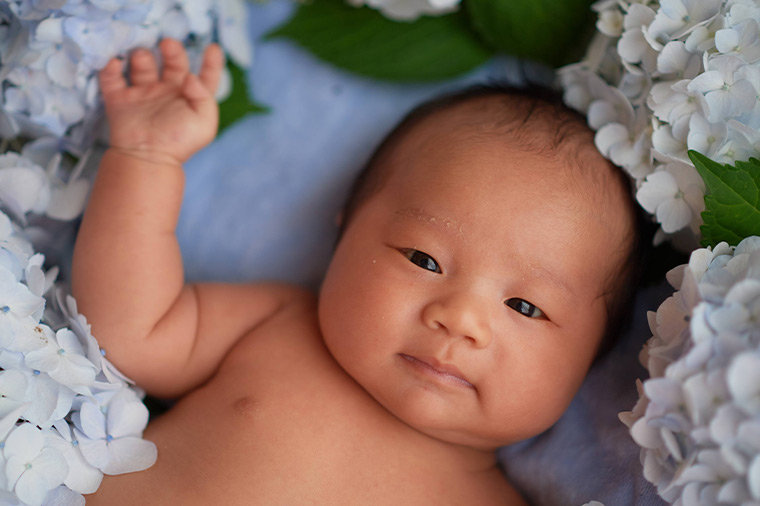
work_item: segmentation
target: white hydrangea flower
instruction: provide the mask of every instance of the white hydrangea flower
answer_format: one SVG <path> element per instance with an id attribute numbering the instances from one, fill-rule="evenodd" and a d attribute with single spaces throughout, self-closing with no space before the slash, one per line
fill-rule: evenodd
<path id="1" fill-rule="evenodd" d="M 758 37 L 760 30 L 758 23 L 755 19 L 746 19 L 737 24 L 717 31 L 715 35 L 715 47 L 721 54 L 737 56 L 741 57 L 744 62 L 753 63 L 760 60 L 760 41 Z"/>
<path id="2" fill-rule="evenodd" d="M 609 122 L 599 129 L 595 136 L 595 144 L 601 153 L 620 166 L 632 177 L 639 181 L 652 172 L 652 128 L 641 108 L 634 111 L 632 109 L 629 114 L 622 114 L 624 118 L 630 118 L 625 123 L 615 122 Z M 593 111 L 590 106 L 589 115 Z"/>
<path id="3" fill-rule="evenodd" d="M 700 56 L 687 50 L 683 41 L 670 41 L 665 45 L 657 57 L 657 72 L 659 72 L 662 78 L 668 78 L 676 80 L 695 78 L 701 69 L 702 63 Z"/>
<path id="4" fill-rule="evenodd" d="M 705 190 L 704 183 L 694 167 L 681 162 L 671 162 L 648 176 L 636 193 L 637 201 L 649 212 L 655 214 L 664 231 L 668 233 L 674 232 L 691 224 L 704 208 L 704 196 Z"/>
<path id="5" fill-rule="evenodd" d="M 596 24 L 597 29 L 602 33 L 610 37 L 618 37 L 622 35 L 624 27 L 624 17 L 622 12 L 618 8 L 607 9 L 600 12 L 598 20 Z"/>
<path id="6" fill-rule="evenodd" d="M 689 121 L 689 131 L 687 137 L 687 145 L 689 149 L 695 150 L 709 157 L 713 157 L 720 149 L 723 145 L 728 134 L 728 129 L 726 123 L 712 123 L 700 113 L 695 113 L 690 116 Z"/>
<path id="7" fill-rule="evenodd" d="M 640 64 L 643 69 L 648 72 L 652 72 L 656 69 L 657 53 L 645 37 L 642 28 L 651 24 L 655 18 L 655 12 L 649 7 L 643 4 L 636 3 L 631 5 L 624 19 L 624 29 L 621 37 L 618 42 L 617 49 L 623 61 L 632 64 Z"/>
<path id="8" fill-rule="evenodd" d="M 365 5 L 377 9 L 390 19 L 405 21 L 411 21 L 422 15 L 439 15 L 454 11 L 459 7 L 460 0 L 347 0 L 351 4 L 357 6 Z"/>
<path id="9" fill-rule="evenodd" d="M 597 131 L 595 141 L 600 152 L 631 175 L 638 189 L 647 184 L 641 198 L 657 221 L 668 220 L 654 240 L 683 238 L 686 245 L 698 243 L 702 221 L 696 191 L 690 207 L 667 196 L 676 185 L 673 178 L 661 173 L 661 166 L 677 162 L 692 165 L 686 151 L 695 150 L 720 163 L 730 163 L 760 156 L 760 10 L 755 0 L 663 0 L 659 2 L 625 2 L 602 0 L 592 6 L 599 15 L 596 34 L 583 61 L 560 69 L 558 76 L 568 105 L 586 114 L 591 128 Z"/>
<path id="10" fill-rule="evenodd" d="M 712 123 L 717 123 L 730 118 L 738 116 L 746 110 L 754 105 L 757 93 L 755 89 L 749 81 L 743 78 L 737 71 L 746 64 L 739 58 L 732 56 L 717 56 L 707 60 L 706 71 L 693 79 L 688 87 L 690 91 L 695 91 L 704 94 L 708 107 L 708 120 Z"/>
<path id="11" fill-rule="evenodd" d="M 743 112 L 737 119 L 740 125 L 744 125 L 755 132 L 760 131 L 760 66 L 756 65 L 745 65 L 736 71 L 739 77 L 746 80 L 752 85 L 756 92 L 756 96 L 753 105 Z"/>
<path id="12" fill-rule="evenodd" d="M 722 0 L 661 0 L 660 7 L 654 20 L 649 27 L 649 34 L 656 40 L 664 44 L 666 40 L 681 37 L 695 27 L 704 24 L 716 16 L 720 11 Z"/>
<path id="13" fill-rule="evenodd" d="M 693 113 L 706 111 L 707 105 L 702 94 L 688 89 L 689 79 L 684 79 L 674 82 L 670 81 L 660 82 L 652 86 L 651 92 L 647 104 L 655 116 L 665 124 L 672 126 L 678 121 L 690 117 Z"/>

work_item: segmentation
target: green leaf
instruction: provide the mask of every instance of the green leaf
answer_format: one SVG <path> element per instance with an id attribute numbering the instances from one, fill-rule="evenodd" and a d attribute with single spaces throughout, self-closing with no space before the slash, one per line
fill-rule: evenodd
<path id="1" fill-rule="evenodd" d="M 734 246 L 750 235 L 760 235 L 760 160 L 752 158 L 747 162 L 737 161 L 735 166 L 720 164 L 691 149 L 688 154 L 704 181 L 707 189 L 705 200 L 705 210 L 702 214 L 703 222 L 701 229 L 703 246 L 714 246 L 723 240 Z"/>
<path id="2" fill-rule="evenodd" d="M 374 9 L 352 7 L 344 0 L 315 0 L 311 3 L 301 5 L 296 13 L 289 21 L 269 34 L 266 38 L 283 37 L 291 39 L 325 61 L 352 72 L 373 78 L 395 81 L 416 82 L 446 79 L 466 72 L 482 64 L 490 57 L 492 52 L 482 44 L 471 30 L 462 12 L 436 17 L 423 17 L 412 23 L 391 21 Z"/>
<path id="3" fill-rule="evenodd" d="M 467 0 L 463 1 L 475 29 L 484 40 L 496 49 L 515 56 L 539 61 L 554 66 L 577 60 L 587 46 L 593 31 L 595 17 L 590 8 L 591 0 Z"/>
<path id="4" fill-rule="evenodd" d="M 231 75 L 231 93 L 224 101 L 219 104 L 219 131 L 221 132 L 236 121 L 249 114 L 257 114 L 269 112 L 269 108 L 253 100 L 248 93 L 248 86 L 245 70 L 228 60 L 227 67 Z"/>

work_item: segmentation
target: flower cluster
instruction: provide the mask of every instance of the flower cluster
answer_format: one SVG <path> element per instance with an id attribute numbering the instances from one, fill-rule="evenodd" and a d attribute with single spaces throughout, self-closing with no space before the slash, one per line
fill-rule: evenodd
<path id="1" fill-rule="evenodd" d="M 351 4 L 357 6 L 367 5 L 371 7 L 379 10 L 388 18 L 401 21 L 411 21 L 416 19 L 422 15 L 439 15 L 454 11 L 458 8 L 460 0 L 347 0 Z"/>
<path id="2" fill-rule="evenodd" d="M 593 5 L 599 14 L 596 34 L 584 60 L 559 70 L 566 103 L 587 115 L 589 124 L 596 132 L 595 141 L 600 152 L 626 171 L 636 182 L 638 202 L 661 224 L 660 239 L 683 230 L 698 235 L 704 203 L 705 185 L 687 156 L 687 150 L 695 150 L 720 163 L 744 162 L 760 152 L 760 3 L 756 0 L 664 0 L 658 1 L 602 0 Z"/>
<path id="3" fill-rule="evenodd" d="M 85 317 L 78 313 L 74 299 L 55 289 L 57 269 L 43 270 L 44 256 L 35 252 L 20 223 L 30 212 L 69 219 L 80 212 L 85 198 L 75 181 L 61 189 L 54 186 L 49 176 L 60 162 L 60 155 L 45 170 L 23 154 L 10 152 L 0 155 L 0 202 L 4 208 L 12 210 L 14 219 L 0 211 L 0 471 L 0 503 L 39 505 L 83 500 L 79 494 L 93 493 L 99 487 L 103 474 L 117 474 L 141 470 L 151 466 L 156 458 L 156 446 L 141 438 L 148 421 L 148 412 L 142 401 L 142 393 L 110 364 L 91 333 Z M 27 151 L 38 158 L 45 151 L 43 140 L 26 145 Z"/>
<path id="4" fill-rule="evenodd" d="M 0 154 L 0 205 L 19 222 L 24 224 L 26 215 L 30 212 L 63 221 L 71 220 L 80 215 L 84 207 L 90 184 L 88 180 L 82 177 L 83 171 L 89 160 L 89 150 L 75 164 L 69 163 L 69 159 L 64 159 L 59 139 L 52 137 L 42 137 L 24 145 L 21 153 L 9 152 Z"/>
<path id="5" fill-rule="evenodd" d="M 46 134 L 65 138 L 68 150 L 77 153 L 91 144 L 101 115 L 96 74 L 112 57 L 123 56 L 131 49 L 138 47 L 154 48 L 161 37 L 171 37 L 184 41 L 191 50 L 191 57 L 198 61 L 203 47 L 212 40 L 218 40 L 233 60 L 241 66 L 248 67 L 252 58 L 247 32 L 244 0 L 35 0 L 11 0 L 0 5 L 0 138 L 9 139 L 22 135 L 35 138 Z"/>
<path id="6" fill-rule="evenodd" d="M 678 290 L 655 312 L 649 312 L 649 322 L 653 334 L 641 354 L 642 363 L 649 368 L 651 378 L 638 386 L 642 396 L 632 412 L 622 413 L 621 418 L 630 428 L 632 437 L 642 449 L 641 456 L 645 478 L 656 485 L 661 496 L 675 505 L 710 504 L 757 504 L 760 499 L 760 326 L 760 237 L 753 236 L 745 239 L 734 248 L 722 242 L 714 248 L 699 249 L 693 252 L 687 265 L 680 266 L 668 273 L 668 281 Z"/>

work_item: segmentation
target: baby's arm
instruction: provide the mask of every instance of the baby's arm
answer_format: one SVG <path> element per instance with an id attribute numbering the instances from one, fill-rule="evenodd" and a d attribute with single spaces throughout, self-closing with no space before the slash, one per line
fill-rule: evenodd
<path id="1" fill-rule="evenodd" d="M 215 137 L 219 112 L 212 93 L 217 87 L 224 57 L 216 45 L 207 50 L 198 77 L 190 73 L 185 49 L 176 41 L 164 40 L 160 46 L 165 66 L 160 77 L 153 57 L 148 50 L 138 50 L 131 56 L 130 85 L 122 77 L 122 63 L 114 59 L 101 71 L 101 88 L 109 121 L 111 146 L 104 155 L 76 243 L 73 264 L 72 288 L 81 310 L 92 325 L 92 331 L 115 365 L 149 392 L 158 396 L 176 396 L 208 379 L 235 341 L 278 309 L 293 291 L 272 286 L 205 284 L 184 286 L 182 262 L 175 232 L 184 186 L 183 162 Z"/>

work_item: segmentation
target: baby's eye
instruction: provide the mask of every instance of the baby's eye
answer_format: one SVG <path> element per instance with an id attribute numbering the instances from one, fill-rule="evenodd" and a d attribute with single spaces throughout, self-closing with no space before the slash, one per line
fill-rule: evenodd
<path id="1" fill-rule="evenodd" d="M 413 249 L 403 249 L 401 251 L 404 256 L 417 266 L 430 271 L 438 273 L 442 273 L 442 272 L 436 261 L 429 255 L 423 252 Z"/>
<path id="2" fill-rule="evenodd" d="M 512 309 L 525 316 L 531 318 L 540 318 L 545 319 L 546 317 L 542 310 L 529 302 L 519 298 L 511 298 L 505 301 L 505 304 Z"/>

